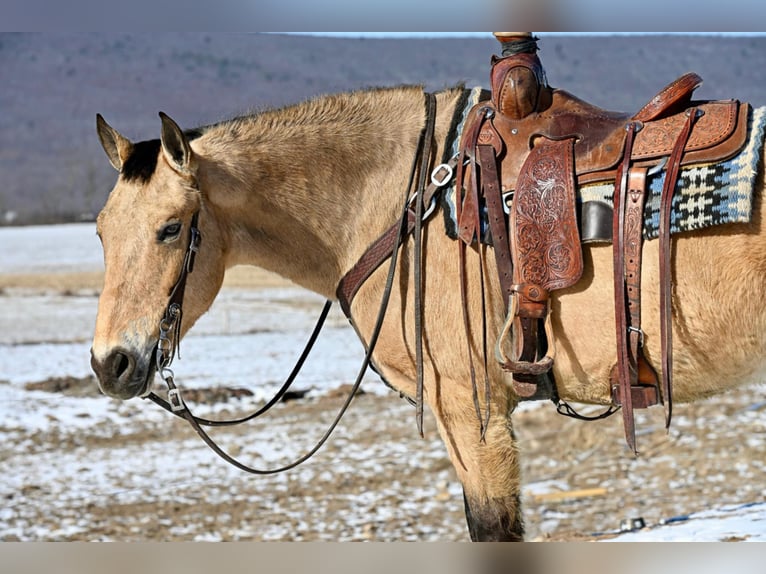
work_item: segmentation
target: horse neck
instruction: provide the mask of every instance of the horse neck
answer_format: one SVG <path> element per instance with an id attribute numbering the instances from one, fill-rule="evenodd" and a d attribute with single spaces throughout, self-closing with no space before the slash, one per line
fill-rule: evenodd
<path id="1" fill-rule="evenodd" d="M 228 122 L 210 129 L 193 143 L 200 160 L 200 184 L 221 232 L 227 267 L 242 264 L 254 265 L 279 274 L 297 284 L 331 298 L 342 276 L 377 237 L 396 221 L 406 194 L 406 186 L 418 139 L 424 120 L 424 95 L 420 88 L 398 88 L 325 97 L 289 108 Z M 436 141 L 440 144 L 445 138 L 459 90 L 439 94 Z"/>

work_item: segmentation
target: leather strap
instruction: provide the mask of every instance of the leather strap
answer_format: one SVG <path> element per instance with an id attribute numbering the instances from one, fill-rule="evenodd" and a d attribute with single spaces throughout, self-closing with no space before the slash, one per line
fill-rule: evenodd
<path id="1" fill-rule="evenodd" d="M 214 427 L 232 426 L 244 423 L 259 417 L 280 401 L 290 388 L 300 372 L 312 349 L 320 333 L 332 305 L 331 301 L 327 300 L 312 332 L 298 360 L 280 388 L 270 400 L 251 414 L 238 418 L 226 420 L 213 420 L 193 415 L 189 413 L 194 419 L 198 425 Z M 170 413 L 183 418 L 188 418 L 180 414 L 169 402 L 152 392 L 146 397 Z"/>
<path id="2" fill-rule="evenodd" d="M 470 245 L 475 238 L 479 238 L 481 231 L 479 208 L 479 194 L 476 149 L 481 128 L 488 115 L 494 111 L 487 104 L 473 107 L 466 122 L 461 142 L 459 157 L 459 165 L 456 184 L 458 190 L 466 191 L 461 203 L 458 199 L 457 215 L 458 221 L 458 235 L 465 244 Z M 468 162 L 470 169 L 469 184 L 466 188 L 463 184 L 466 169 L 464 163 Z"/>
<path id="3" fill-rule="evenodd" d="M 480 438 L 484 439 L 490 416 L 490 401 L 486 343 L 486 313 L 484 291 L 484 273 L 481 255 L 478 259 L 482 301 L 482 337 L 484 352 L 484 377 L 485 403 L 484 414 L 479 402 L 478 387 L 471 340 L 470 318 L 468 312 L 466 249 L 476 239 L 480 243 L 481 227 L 479 211 L 479 186 L 480 154 L 485 155 L 486 169 L 494 174 L 495 183 L 491 184 L 499 196 L 499 179 L 496 174 L 495 151 L 490 144 L 479 145 L 481 130 L 486 121 L 495 111 L 487 104 L 473 107 L 461 139 L 458 158 L 456 181 L 457 198 L 456 203 L 456 212 L 458 224 L 458 248 L 460 289 L 465 338 L 474 408 L 480 424 Z M 504 236 L 502 228 L 505 224 L 505 215 L 503 211 L 502 218 L 490 227 L 493 238 L 493 244 L 497 250 L 496 236 Z M 501 200 L 492 203 L 492 210 L 502 209 Z M 466 171 L 470 169 L 468 185 L 464 185 Z M 503 286 L 504 300 L 507 304 L 507 287 Z M 480 152 L 481 147 L 489 148 Z"/>
<path id="4" fill-rule="evenodd" d="M 629 333 L 631 354 L 633 360 L 637 356 L 640 340 L 641 316 L 641 272 L 643 237 L 643 214 L 646 192 L 646 182 L 647 168 L 633 167 L 628 172 L 628 193 L 624 200 L 625 208 L 624 250 L 625 254 L 625 279 L 627 287 L 627 294 L 630 329 Z"/>
<path id="5" fill-rule="evenodd" d="M 666 428 L 669 428 L 672 416 L 672 280 L 671 257 L 671 232 L 670 228 L 673 198 L 684 150 L 694 124 L 698 117 L 698 108 L 692 107 L 687 112 L 687 119 L 675 143 L 669 160 L 661 197 L 661 206 L 659 227 L 660 297 L 660 316 L 661 338 L 662 372 L 662 389 L 666 410 Z"/>
<path id="6" fill-rule="evenodd" d="M 628 195 L 625 200 L 626 204 L 625 225 L 625 274 L 627 290 L 629 321 L 629 356 L 632 370 L 636 371 L 631 380 L 631 389 L 633 407 L 642 409 L 657 404 L 661 399 L 659 392 L 659 381 L 656 372 L 645 358 L 641 325 L 641 275 L 644 208 L 646 196 L 646 188 L 647 168 L 633 167 L 629 171 Z"/>
<path id="7" fill-rule="evenodd" d="M 436 99 L 434 95 L 426 92 L 426 119 L 423 131 L 423 149 L 421 150 L 417 189 L 415 198 L 414 249 L 414 297 L 416 369 L 416 422 L 419 434 L 423 438 L 423 394 L 424 388 L 423 344 L 422 277 L 422 231 L 426 183 L 426 179 L 431 161 L 436 113 Z"/>
<path id="8" fill-rule="evenodd" d="M 409 208 L 406 213 L 406 219 L 402 230 L 402 222 L 398 221 L 392 226 L 366 250 L 359 260 L 341 280 L 336 292 L 341 307 L 346 317 L 351 317 L 351 304 L 358 290 L 379 266 L 391 256 L 394 249 L 400 245 L 400 235 L 406 236 L 413 232 L 416 214 Z"/>
<path id="9" fill-rule="evenodd" d="M 395 223 L 370 245 L 354 266 L 349 270 L 339 283 L 336 293 L 344 313 L 348 317 L 351 312 L 350 306 L 357 292 L 362 285 L 377 268 L 391 256 L 392 252 L 398 245 L 400 230 L 403 234 L 402 239 L 412 233 L 415 227 L 416 213 L 410 207 L 407 211 L 403 231 L 401 220 Z M 424 196 L 424 205 L 430 206 L 435 199 L 435 194 L 445 185 L 431 182 L 426 189 Z M 447 163 L 448 169 L 454 171 L 458 162 L 457 158 L 453 158 Z"/>
<path id="10" fill-rule="evenodd" d="M 659 380 L 656 372 L 646 359 L 643 350 L 643 332 L 641 328 L 641 271 L 643 240 L 643 223 L 646 188 L 647 167 L 631 167 L 628 172 L 628 191 L 624 199 L 625 209 L 624 224 L 624 245 L 613 247 L 624 252 L 624 277 L 627 293 L 628 337 L 628 351 L 630 374 L 631 403 L 633 408 L 647 408 L 660 402 L 659 387 Z M 613 405 L 623 405 L 619 373 L 615 365 L 611 375 Z M 615 305 L 623 303 L 616 301 Z"/>
<path id="11" fill-rule="evenodd" d="M 168 295 L 168 301 L 161 324 L 173 326 L 173 335 L 172 344 L 168 345 L 169 339 L 157 346 L 154 359 L 159 369 L 163 361 L 172 361 L 180 348 L 180 336 L 182 320 L 182 308 L 188 276 L 193 270 L 196 257 L 201 243 L 202 237 L 198 227 L 199 215 L 199 209 L 191 217 L 189 229 L 189 239 L 179 275 Z"/>
<path id="12" fill-rule="evenodd" d="M 510 296 L 513 279 L 513 272 L 506 217 L 497 169 L 497 161 L 494 148 L 490 145 L 477 145 L 477 152 L 481 173 L 482 191 L 485 199 L 494 253 L 506 312 L 508 308 L 508 301 Z"/>
<path id="13" fill-rule="evenodd" d="M 432 93 L 425 93 L 425 122 L 420 136 L 407 187 L 408 192 L 412 189 L 415 173 L 419 175 L 413 199 L 415 207 L 406 204 L 402 217 L 368 248 L 359 260 L 341 280 L 336 290 L 336 294 L 346 317 L 351 319 L 351 302 L 361 286 L 380 265 L 389 258 L 396 255 L 405 238 L 414 233 L 414 275 L 415 289 L 414 300 L 416 368 L 416 422 L 419 434 L 423 437 L 423 361 L 422 262 L 422 228 L 425 206 L 430 205 L 436 193 L 447 181 L 426 183 L 432 158 L 436 111 L 436 98 Z M 454 164 L 450 163 L 449 168 L 454 170 Z"/>
<path id="14" fill-rule="evenodd" d="M 626 127 L 626 138 L 623 159 L 618 169 L 618 176 L 615 182 L 613 228 L 613 248 L 615 319 L 615 327 L 617 351 L 617 369 L 622 407 L 623 422 L 626 440 L 632 451 L 636 454 L 635 430 L 632 395 L 631 391 L 632 381 L 628 348 L 628 322 L 626 301 L 627 297 L 625 279 L 625 201 L 627 193 L 629 169 L 632 148 L 638 126 L 637 122 L 629 122 Z"/>

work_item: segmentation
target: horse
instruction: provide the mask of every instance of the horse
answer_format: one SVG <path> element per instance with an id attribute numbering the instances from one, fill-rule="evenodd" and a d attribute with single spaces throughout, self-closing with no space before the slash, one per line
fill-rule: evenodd
<path id="1" fill-rule="evenodd" d="M 159 327 L 186 256 L 190 227 L 195 216 L 203 239 L 185 287 L 183 319 L 178 336 L 182 337 L 215 300 L 227 269 L 236 265 L 257 265 L 332 300 L 341 280 L 370 246 L 399 220 L 425 119 L 423 87 L 403 85 L 322 96 L 301 103 L 184 131 L 167 115 L 161 114 L 161 138 L 134 143 L 98 116 L 97 132 L 110 162 L 120 175 L 96 221 L 103 248 L 105 271 L 91 352 L 91 363 L 103 394 L 125 400 L 147 394 L 155 374 Z M 415 335 L 415 242 L 408 238 L 399 249 L 386 311 L 371 359 L 381 379 L 408 398 L 417 396 L 418 345 L 422 344 L 422 397 L 432 414 L 462 487 L 468 530 L 472 540 L 523 541 L 520 458 L 511 416 L 520 402 L 508 374 L 492 359 L 485 361 L 481 332 L 495 338 L 503 327 L 505 313 L 492 248 L 477 243 L 465 249 L 465 267 L 459 264 L 457 241 L 447 235 L 445 217 L 430 217 L 422 230 L 421 343 Z M 762 162 L 757 175 L 752 221 L 691 231 L 675 236 L 672 248 L 674 397 L 678 403 L 710 396 L 752 382 L 763 369 L 766 355 L 766 224 L 762 207 L 764 178 Z M 608 244 L 583 244 L 584 273 L 576 284 L 558 292 L 551 309 L 557 356 L 553 368 L 558 395 L 564 400 L 597 405 L 611 405 L 610 370 L 615 362 L 612 249 Z M 646 241 L 641 283 L 646 303 L 642 313 L 646 357 L 657 362 L 660 351 L 660 326 L 654 301 L 659 299 L 658 241 Z M 349 308 L 363 345 L 370 343 L 390 269 L 382 264 L 364 281 Z M 458 86 L 435 93 L 434 158 L 450 155 L 444 147 L 465 88 Z M 472 385 L 472 370 L 486 370 L 487 387 Z M 474 399 L 489 409 L 487 420 L 477 417 Z"/>

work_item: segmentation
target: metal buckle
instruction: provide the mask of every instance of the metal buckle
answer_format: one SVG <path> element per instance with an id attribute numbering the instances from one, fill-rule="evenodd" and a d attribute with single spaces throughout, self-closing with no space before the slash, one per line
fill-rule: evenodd
<path id="1" fill-rule="evenodd" d="M 190 242 L 189 249 L 195 253 L 199 251 L 199 247 L 201 240 L 201 234 L 197 227 L 191 227 L 191 237 Z"/>
<path id="2" fill-rule="evenodd" d="M 442 163 L 435 167 L 430 176 L 431 183 L 437 187 L 442 187 L 448 183 L 453 178 L 454 172 L 451 166 L 445 163 Z M 437 179 L 441 170 L 444 174 L 441 179 Z"/>
<path id="3" fill-rule="evenodd" d="M 503 209 L 506 215 L 510 215 L 510 208 L 514 194 L 513 190 L 502 194 L 502 199 Z"/>
<path id="4" fill-rule="evenodd" d="M 193 271 L 194 263 L 196 255 L 199 251 L 199 246 L 201 242 L 201 234 L 197 227 L 192 227 L 186 260 L 186 270 L 189 274 Z"/>
<path id="5" fill-rule="evenodd" d="M 630 326 L 628 328 L 628 333 L 633 332 L 634 332 L 638 333 L 639 337 L 639 343 L 642 348 L 644 345 L 644 333 L 642 329 Z"/>
<path id="6" fill-rule="evenodd" d="M 180 391 L 178 388 L 168 389 L 167 397 L 172 411 L 175 412 L 183 411 L 186 408 L 182 400 Z"/>

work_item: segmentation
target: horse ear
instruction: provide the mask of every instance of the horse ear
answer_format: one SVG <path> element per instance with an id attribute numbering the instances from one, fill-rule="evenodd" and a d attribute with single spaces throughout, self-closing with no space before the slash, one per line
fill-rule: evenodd
<path id="1" fill-rule="evenodd" d="M 174 169 L 182 174 L 190 174 L 192 170 L 192 151 L 187 138 L 175 121 L 162 112 L 159 113 L 162 123 L 161 141 L 163 153 L 168 162 Z"/>
<path id="2" fill-rule="evenodd" d="M 133 144 L 126 138 L 108 124 L 100 114 L 97 114 L 97 132 L 102 145 L 112 165 L 117 171 L 121 171 L 123 165 L 132 152 L 133 148 Z"/>

